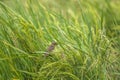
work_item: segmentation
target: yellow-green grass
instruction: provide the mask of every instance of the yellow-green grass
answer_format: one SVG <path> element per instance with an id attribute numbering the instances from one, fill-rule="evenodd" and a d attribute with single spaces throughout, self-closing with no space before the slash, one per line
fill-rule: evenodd
<path id="1" fill-rule="evenodd" d="M 59 1 L 53 0 L 46 0 L 46 2 L 43 0 L 20 0 L 4 1 L 4 0 L 0 2 L 0 80 L 119 80 L 120 78 L 120 35 L 120 21 L 119 23 L 120 17 L 120 10 L 118 9 L 119 5 L 115 5 L 120 2 L 120 1 L 116 2 L 115 0 L 92 0 L 94 1 L 88 0 L 57 0 Z M 52 52 L 50 52 L 51 56 L 44 56 L 46 50 L 54 40 L 58 44 Z"/>

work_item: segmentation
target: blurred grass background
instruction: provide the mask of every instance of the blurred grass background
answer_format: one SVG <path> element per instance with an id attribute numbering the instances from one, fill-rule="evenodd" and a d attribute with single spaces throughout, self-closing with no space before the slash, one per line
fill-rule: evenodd
<path id="1" fill-rule="evenodd" d="M 1 0 L 0 3 L 0 66 L 0 79 L 3 80 L 119 80 L 120 78 L 120 35 L 120 9 L 119 11 L 120 5 L 120 1 L 118 0 L 65 0 L 25 0 Z M 56 41 L 58 45 L 56 46 L 55 50 L 51 52 L 51 56 L 45 57 L 43 56 L 48 46 L 53 42 L 51 41 Z"/>

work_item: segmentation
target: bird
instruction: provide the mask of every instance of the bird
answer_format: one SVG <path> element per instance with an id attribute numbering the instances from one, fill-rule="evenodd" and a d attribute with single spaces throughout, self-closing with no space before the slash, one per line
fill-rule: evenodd
<path id="1" fill-rule="evenodd" d="M 50 55 L 50 51 L 51 53 L 55 48 L 55 47 L 57 44 L 54 40 L 48 47 L 46 50 L 45 54 L 43 55 L 48 56 Z"/>

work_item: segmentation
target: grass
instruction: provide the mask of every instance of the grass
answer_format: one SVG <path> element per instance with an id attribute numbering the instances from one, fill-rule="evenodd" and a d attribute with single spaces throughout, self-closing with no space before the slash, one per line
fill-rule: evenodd
<path id="1" fill-rule="evenodd" d="M 115 4 L 120 3 L 120 1 L 110 0 L 111 1 L 105 0 L 93 0 L 93 3 L 89 0 L 70 0 L 66 1 L 62 0 L 58 0 L 58 2 L 54 0 L 49 1 L 49 0 L 44 1 L 44 0 L 24 0 L 18 1 L 20 0 L 6 1 L 0 1 L 0 66 L 0 80 L 119 80 L 120 78 L 120 67 L 119 69 L 120 63 L 120 26 L 119 17 L 120 9 L 119 11 L 120 6 Z M 49 53 L 52 56 L 44 56 L 46 50 L 53 41 L 57 42 L 57 45 L 53 51 Z"/>

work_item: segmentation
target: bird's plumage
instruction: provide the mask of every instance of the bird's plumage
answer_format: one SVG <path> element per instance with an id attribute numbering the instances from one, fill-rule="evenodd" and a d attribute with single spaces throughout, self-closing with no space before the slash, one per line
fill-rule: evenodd
<path id="1" fill-rule="evenodd" d="M 58 44 L 56 42 L 52 42 L 51 45 L 49 45 L 46 51 L 45 56 L 48 56 L 50 53 L 51 52 L 56 48 L 54 47 Z"/>

